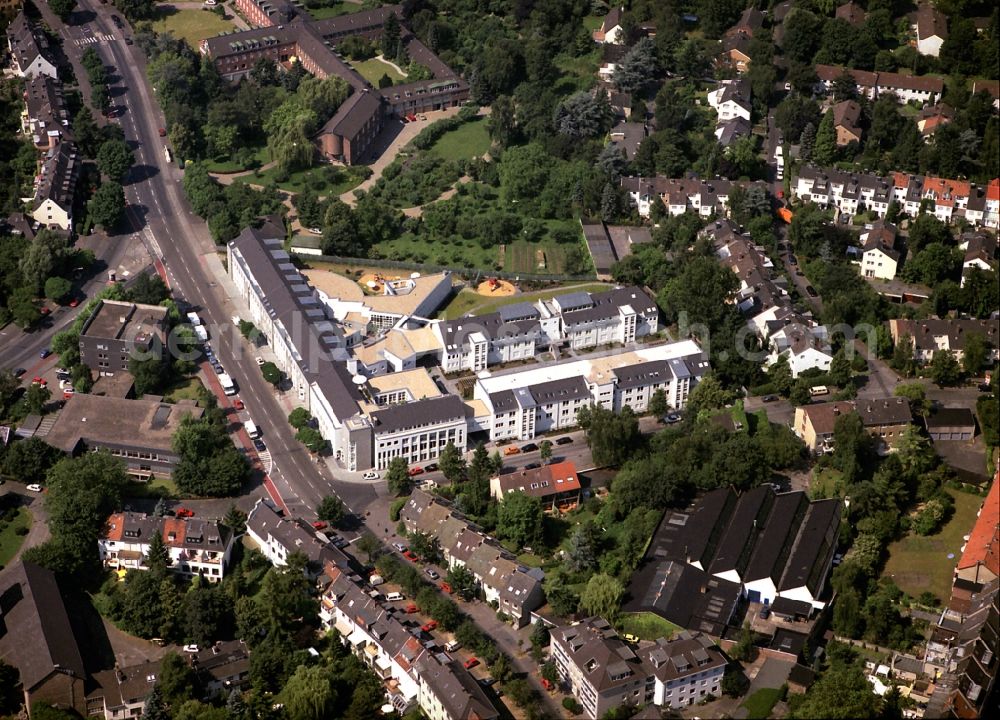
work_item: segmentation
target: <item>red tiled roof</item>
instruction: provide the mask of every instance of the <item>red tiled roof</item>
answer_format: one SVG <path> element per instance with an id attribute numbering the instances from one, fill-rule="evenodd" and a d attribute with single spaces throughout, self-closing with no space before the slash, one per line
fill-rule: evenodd
<path id="1" fill-rule="evenodd" d="M 994 179 L 989 182 L 987 189 L 986 196 L 986 200 L 1000 200 L 1000 179 Z"/>
<path id="2" fill-rule="evenodd" d="M 959 570 L 971 567 L 981 563 L 995 575 L 1000 575 L 1000 470 L 996 476 L 967 542 L 961 558 L 957 566 Z"/>

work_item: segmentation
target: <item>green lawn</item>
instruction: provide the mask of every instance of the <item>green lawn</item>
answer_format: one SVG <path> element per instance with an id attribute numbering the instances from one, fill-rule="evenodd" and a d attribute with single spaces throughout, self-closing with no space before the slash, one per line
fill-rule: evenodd
<path id="1" fill-rule="evenodd" d="M 163 396 L 165 401 L 169 403 L 176 403 L 182 400 L 191 400 L 196 402 L 201 398 L 200 391 L 204 386 L 196 375 L 195 377 L 185 378 L 179 381 L 165 391 Z"/>
<path id="2" fill-rule="evenodd" d="M 169 10 L 160 6 L 158 10 L 158 19 L 153 22 L 153 29 L 158 32 L 169 32 L 176 37 L 185 40 L 197 53 L 199 49 L 199 43 L 203 39 L 217 35 L 221 32 L 228 32 L 237 29 L 232 23 L 207 10 Z"/>
<path id="3" fill-rule="evenodd" d="M 491 143 L 484 118 L 479 118 L 463 124 L 457 128 L 444 134 L 428 151 L 431 154 L 450 161 L 454 161 L 482 156 L 490 149 Z"/>
<path id="4" fill-rule="evenodd" d="M 377 58 L 372 58 L 364 61 L 350 61 L 350 65 L 370 83 L 375 87 L 379 87 L 379 81 L 383 75 L 388 75 L 396 85 L 406 81 L 406 77 L 398 72 L 393 66 Z"/>
<path id="5" fill-rule="evenodd" d="M 319 7 L 315 8 L 311 7 L 307 8 L 308 13 L 315 19 L 319 20 L 362 11 L 361 5 L 345 2 L 339 2 L 326 7 Z"/>
<path id="6" fill-rule="evenodd" d="M 499 307 L 520 302 L 533 302 L 543 299 L 548 299 L 568 292 L 563 285 L 545 291 L 524 293 L 491 300 L 472 289 L 465 288 L 457 294 L 446 307 L 438 313 L 438 317 L 444 319 L 452 319 L 460 317 L 473 310 L 477 316 L 495 312 Z M 600 292 L 609 290 L 612 286 L 595 282 L 591 284 L 582 284 L 567 283 L 574 288 L 571 292 Z"/>
<path id="7" fill-rule="evenodd" d="M 160 497 L 171 498 L 180 496 L 176 483 L 170 477 L 166 476 L 154 475 L 153 479 L 149 482 L 144 482 L 132 481 L 128 483 L 124 493 L 125 497 Z"/>
<path id="8" fill-rule="evenodd" d="M 307 187 L 314 189 L 322 196 L 337 196 L 354 188 L 362 182 L 370 171 L 365 166 L 347 167 L 323 165 L 291 173 L 287 179 L 277 182 L 278 188 L 290 192 L 301 192 Z M 277 173 L 276 167 L 248 175 L 243 180 L 252 184 L 265 185 L 276 179 Z"/>
<path id="9" fill-rule="evenodd" d="M 6 566 L 19 550 L 26 536 L 17 534 L 18 528 L 26 528 L 30 526 L 32 518 L 30 511 L 25 507 L 20 507 L 9 513 L 9 523 L 0 532 L 0 567 Z"/>
<path id="10" fill-rule="evenodd" d="M 970 532 L 983 501 L 983 497 L 949 489 L 955 500 L 955 511 L 950 521 L 936 535 L 924 536 L 911 534 L 889 545 L 889 557 L 883 573 L 886 577 L 891 577 L 902 590 L 912 596 L 917 597 L 927 590 L 944 602 L 949 597 L 952 583 L 953 572 L 961 552 L 963 536 Z"/>
<path id="11" fill-rule="evenodd" d="M 662 637 L 669 638 L 682 628 L 651 612 L 625 613 L 619 618 L 618 628 L 621 633 L 635 635 L 642 640 L 655 640 Z"/>
<path id="12" fill-rule="evenodd" d="M 603 17 L 597 16 L 587 16 L 583 18 L 583 24 L 586 30 L 592 32 L 600 28 L 603 22 Z"/>
<path id="13" fill-rule="evenodd" d="M 832 498 L 839 495 L 837 486 L 842 474 L 840 471 L 832 468 L 825 468 L 821 470 L 814 470 L 812 479 L 810 483 L 810 496 L 814 499 Z"/>
<path id="14" fill-rule="evenodd" d="M 215 161 L 217 160 L 207 160 L 203 162 L 208 171 L 212 173 L 232 173 L 241 172 L 262 166 L 269 160 L 267 147 L 260 147 L 255 149 L 249 149 L 253 152 L 248 153 L 243 157 L 238 160 L 231 158 L 227 160 Z"/>
<path id="15" fill-rule="evenodd" d="M 763 688 L 758 690 L 748 697 L 741 706 L 747 709 L 750 720 L 763 720 L 769 717 L 772 709 L 779 699 L 781 694 L 781 690 L 777 688 Z"/>

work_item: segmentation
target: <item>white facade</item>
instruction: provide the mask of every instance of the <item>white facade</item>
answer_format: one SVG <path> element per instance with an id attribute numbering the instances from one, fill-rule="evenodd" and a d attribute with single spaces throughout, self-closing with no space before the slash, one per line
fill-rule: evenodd
<path id="1" fill-rule="evenodd" d="M 863 276 L 887 280 L 891 280 L 895 278 L 897 270 L 897 260 L 886 253 L 881 249 L 876 247 L 866 251 L 862 255 L 861 267 Z"/>
<path id="2" fill-rule="evenodd" d="M 57 227 L 63 230 L 69 230 L 72 224 L 72 219 L 71 208 L 63 208 L 51 198 L 46 198 L 39 206 L 32 211 L 31 216 L 38 222 L 44 226 L 49 227 Z"/>
<path id="3" fill-rule="evenodd" d="M 715 109 L 718 115 L 719 124 L 737 118 L 741 118 L 749 122 L 751 117 L 751 107 L 749 102 L 740 102 L 731 97 L 724 99 L 728 86 L 733 83 L 739 83 L 743 81 L 721 80 L 718 88 L 708 93 L 706 98 L 709 105 Z"/>
<path id="4" fill-rule="evenodd" d="M 679 710 L 702 700 L 708 695 L 716 697 L 721 697 L 721 682 L 726 667 L 722 666 L 715 666 L 664 682 L 661 678 L 655 676 L 653 699 L 654 704 L 661 707 L 668 707 Z"/>

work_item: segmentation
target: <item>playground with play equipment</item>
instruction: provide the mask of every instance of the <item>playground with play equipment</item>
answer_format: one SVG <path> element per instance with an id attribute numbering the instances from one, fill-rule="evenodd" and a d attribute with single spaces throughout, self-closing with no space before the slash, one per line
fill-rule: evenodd
<path id="1" fill-rule="evenodd" d="M 477 285 L 477 292 L 481 295 L 492 297 L 502 297 L 514 295 L 518 290 L 511 282 L 497 278 L 488 278 Z"/>

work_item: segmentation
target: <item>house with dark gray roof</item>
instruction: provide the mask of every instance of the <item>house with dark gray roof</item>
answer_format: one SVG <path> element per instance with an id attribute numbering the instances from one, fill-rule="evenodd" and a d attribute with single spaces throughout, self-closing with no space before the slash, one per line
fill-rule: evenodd
<path id="1" fill-rule="evenodd" d="M 25 703 L 28 707 L 42 701 L 87 715 L 86 693 L 87 673 L 80 647 L 55 575 L 51 571 L 32 563 L 20 562 L 4 574 L 3 583 L 0 587 L 0 659 L 18 669 Z"/>
<path id="2" fill-rule="evenodd" d="M 394 458 L 401 457 L 409 464 L 428 461 L 438 457 L 448 442 L 463 451 L 466 446 L 467 421 L 468 409 L 462 399 L 455 395 L 444 395 L 439 397 L 419 399 L 413 402 L 393 405 L 373 411 L 370 415 L 374 434 L 374 467 L 381 469 L 386 468 Z"/>
<path id="3" fill-rule="evenodd" d="M 733 609 L 740 595 L 751 601 L 772 604 L 779 598 L 806 603 L 806 615 L 826 606 L 826 583 L 837 544 L 842 507 L 839 500 L 810 501 L 804 492 L 777 493 L 767 484 L 738 494 L 733 488 L 721 488 L 705 494 L 686 512 L 668 511 L 653 538 L 642 565 L 633 578 L 631 609 L 649 609 L 684 627 L 718 635 L 729 621 Z"/>
<path id="4" fill-rule="evenodd" d="M 290 555 L 297 552 L 302 554 L 308 561 L 307 571 L 311 577 L 315 578 L 327 567 L 332 566 L 346 568 L 349 564 L 347 556 L 331 543 L 328 537 L 315 529 L 302 519 L 287 517 L 275 510 L 271 503 L 259 498 L 248 516 L 246 526 L 247 536 L 274 566 L 285 566 Z"/>
<path id="5" fill-rule="evenodd" d="M 21 117 L 22 134 L 31 138 L 34 145 L 40 150 L 47 150 L 53 148 L 62 140 L 72 138 L 69 115 L 63 95 L 62 82 L 43 73 L 26 79 L 24 91 L 25 107 Z"/>
<path id="6" fill-rule="evenodd" d="M 435 720 L 495 720 L 501 716 L 479 683 L 461 663 L 443 653 L 426 653 L 415 663 L 420 682 L 419 703 L 426 716 Z"/>
<path id="7" fill-rule="evenodd" d="M 17 75 L 29 79 L 43 74 L 58 80 L 57 64 L 48 39 L 44 32 L 29 21 L 21 10 L 6 29 L 7 42 L 13 68 Z"/>
<path id="8" fill-rule="evenodd" d="M 418 113 L 458 106 L 468 98 L 469 85 L 403 25 L 400 40 L 411 60 L 429 70 L 433 78 L 376 89 L 342 58 L 336 47 L 346 39 L 358 36 L 378 41 L 388 16 L 395 15 L 404 21 L 401 7 L 393 4 L 315 21 L 305 9 L 284 0 L 237 0 L 237 4 L 258 27 L 201 40 L 200 52 L 213 60 L 221 76 L 234 81 L 249 74 L 257 61 L 264 58 L 286 67 L 297 61 L 309 73 L 319 78 L 340 77 L 351 87 L 352 93 L 332 117 L 327 120 L 314 139 L 326 159 L 354 164 L 366 158 L 377 136 L 393 115 L 399 118 Z"/>
<path id="9" fill-rule="evenodd" d="M 63 142 L 49 150 L 42 164 L 40 173 L 36 179 L 33 198 L 31 204 L 31 215 L 42 226 L 64 230 L 70 230 L 73 222 L 73 208 L 81 164 L 74 144 L 70 142 Z"/>

